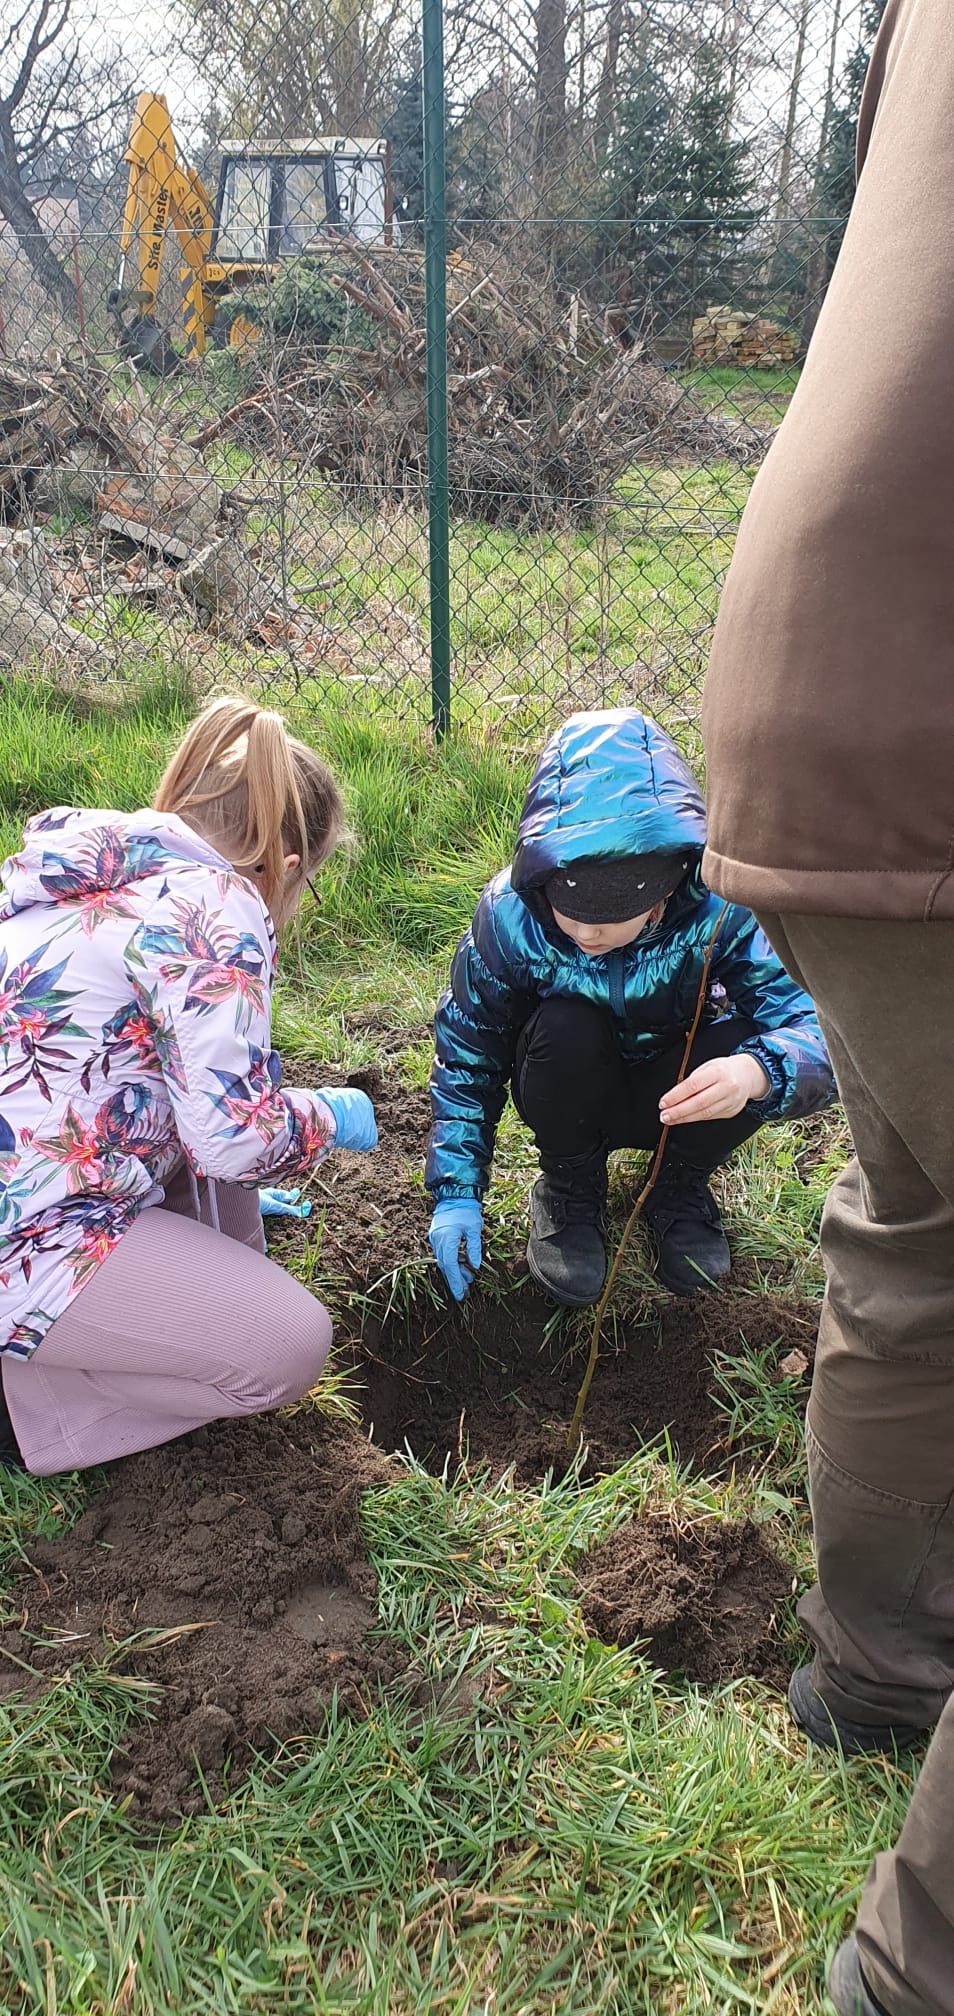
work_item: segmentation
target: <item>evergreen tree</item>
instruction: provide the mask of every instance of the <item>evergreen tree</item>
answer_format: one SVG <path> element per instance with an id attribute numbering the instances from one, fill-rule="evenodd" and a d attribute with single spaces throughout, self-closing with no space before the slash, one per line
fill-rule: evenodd
<path id="1" fill-rule="evenodd" d="M 607 267 L 614 277 L 610 290 L 619 289 L 630 319 L 655 322 L 664 310 L 663 298 L 670 272 L 668 239 L 673 217 L 673 203 L 667 187 L 670 130 L 675 114 L 675 100 L 667 82 L 644 44 L 621 84 L 614 140 L 606 161 L 600 237 Z"/>
<path id="2" fill-rule="evenodd" d="M 830 275 L 841 246 L 855 190 L 855 154 L 857 129 L 863 90 L 873 43 L 886 8 L 887 0 L 868 0 L 862 20 L 860 40 L 848 59 L 841 81 L 841 95 L 833 111 L 828 149 L 818 192 L 819 212 L 832 221 L 827 241 L 827 279 Z"/>
<path id="3" fill-rule="evenodd" d="M 752 187 L 745 145 L 731 137 L 732 94 L 724 51 L 711 42 L 698 48 L 690 95 L 680 107 L 670 83 L 644 47 L 624 86 L 617 114 L 617 137 L 607 160 L 604 241 L 630 269 L 633 306 L 652 324 L 686 320 L 716 294 L 722 299 L 732 292 L 737 275 L 725 271 L 742 240 L 751 232 L 759 214 L 748 201 Z"/>
<path id="4" fill-rule="evenodd" d="M 501 214 L 502 166 L 497 139 L 481 115 L 480 106 L 470 102 L 456 118 L 448 107 L 445 139 L 446 214 L 450 226 L 463 217 L 489 223 Z M 424 150 L 422 80 L 419 69 L 405 74 L 397 83 L 391 111 L 382 126 L 383 136 L 391 142 L 391 172 L 396 214 L 406 235 L 419 236 L 424 216 Z"/>
<path id="5" fill-rule="evenodd" d="M 669 293 L 674 314 L 696 315 L 713 297 L 730 298 L 737 281 L 732 261 L 743 239 L 751 233 L 760 213 L 749 204 L 752 188 L 746 145 L 731 137 L 732 93 L 727 79 L 724 49 L 706 42 L 697 53 L 694 85 L 675 131 L 670 135 L 662 165 L 667 199 L 672 204 L 673 222 L 667 248 L 670 264 Z"/>

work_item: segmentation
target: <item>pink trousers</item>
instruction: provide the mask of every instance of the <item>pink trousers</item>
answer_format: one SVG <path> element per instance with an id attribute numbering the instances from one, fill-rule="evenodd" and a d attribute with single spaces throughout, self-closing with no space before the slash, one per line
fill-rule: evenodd
<path id="1" fill-rule="evenodd" d="M 6 1403 L 27 1471 L 40 1475 L 87 1467 L 160 1444 L 217 1418 L 271 1410 L 307 1394 L 320 1374 L 331 1343 L 331 1319 L 310 1292 L 267 1258 L 256 1191 L 216 1184 L 212 1198 L 219 1229 L 214 1229 L 208 1187 L 200 1185 L 202 1222 L 195 1221 L 191 1182 L 184 1172 L 169 1186 L 163 1207 L 145 1209 L 28 1360 L 0 1359 Z"/>

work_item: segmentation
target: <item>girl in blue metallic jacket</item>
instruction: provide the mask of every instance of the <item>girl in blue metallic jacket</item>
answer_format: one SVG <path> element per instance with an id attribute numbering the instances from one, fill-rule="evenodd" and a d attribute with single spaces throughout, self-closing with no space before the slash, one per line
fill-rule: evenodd
<path id="1" fill-rule="evenodd" d="M 605 1277 L 604 1225 L 608 1152 L 624 1147 L 653 1149 L 665 1124 L 673 1128 L 645 1216 L 655 1240 L 658 1278 L 673 1292 L 692 1295 L 726 1275 L 731 1258 L 707 1178 L 766 1120 L 811 1113 L 835 1098 L 833 1074 L 811 1000 L 791 982 L 749 910 L 730 904 L 718 930 L 711 956 L 709 998 L 682 1084 L 675 1083 L 720 905 L 700 878 L 705 829 L 704 803 L 689 769 L 666 733 L 634 708 L 573 715 L 542 752 L 525 801 L 513 863 L 487 886 L 453 961 L 450 983 L 438 1006 L 427 1183 L 435 1204 L 429 1239 L 453 1295 L 462 1300 L 481 1259 L 482 1203 L 507 1090 L 537 1140 L 542 1173 L 532 1194 L 528 1263 L 535 1278 L 561 1303 L 578 1307 L 597 1299 Z"/>

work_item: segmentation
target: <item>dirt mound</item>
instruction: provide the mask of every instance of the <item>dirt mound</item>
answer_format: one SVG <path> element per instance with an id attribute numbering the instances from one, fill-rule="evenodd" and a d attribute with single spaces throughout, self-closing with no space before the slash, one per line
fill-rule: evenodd
<path id="1" fill-rule="evenodd" d="M 566 1433 L 585 1365 L 585 1347 L 568 1354 L 566 1338 L 552 1335 L 553 1304 L 539 1294 L 520 1290 L 499 1305 L 473 1294 L 462 1310 L 430 1308 L 415 1316 L 403 1340 L 393 1322 L 385 1330 L 370 1320 L 355 1348 L 357 1395 L 376 1443 L 391 1452 L 408 1444 L 419 1459 L 440 1472 L 448 1455 L 501 1470 L 514 1463 L 519 1478 L 532 1480 L 567 1467 Z M 672 1303 L 664 1308 L 658 1329 L 623 1325 L 605 1341 L 583 1424 L 590 1475 L 608 1471 L 667 1430 L 680 1459 L 711 1475 L 739 1462 L 739 1452 L 727 1446 L 727 1418 L 717 1403 L 712 1360 L 721 1352 L 740 1357 L 771 1348 L 779 1364 L 795 1346 L 809 1358 L 817 1317 L 810 1305 L 785 1298 L 712 1296 L 697 1303 Z M 810 1379 L 801 1381 L 806 1401 Z"/>
<path id="2" fill-rule="evenodd" d="M 361 1716 L 375 1681 L 392 1679 L 406 1662 L 388 1642 L 366 1638 L 375 1618 L 376 1577 L 364 1554 L 357 1515 L 361 1490 L 387 1478 L 389 1465 L 358 1433 L 305 1408 L 295 1415 L 225 1422 L 115 1465 L 106 1491 L 62 1540 L 35 1542 L 28 1555 L 33 1575 L 20 1591 L 23 1627 L 0 1634 L 0 1691 L 24 1688 L 23 1660 L 34 1669 L 25 1691 L 37 1696 L 76 1659 L 109 1657 L 111 1668 L 158 1683 L 150 1722 L 132 1725 L 113 1761 L 112 1788 L 146 1818 L 158 1820 L 205 1806 L 196 1762 L 214 1798 L 241 1779 L 252 1749 L 319 1730 L 334 1691 L 349 1711 Z"/>
<path id="3" fill-rule="evenodd" d="M 749 1522 L 679 1524 L 676 1517 L 662 1512 L 646 1514 L 622 1527 L 586 1558 L 578 1573 L 583 1619 L 592 1634 L 613 1645 L 642 1645 L 653 1666 L 712 1687 L 746 1674 L 783 1686 L 788 1673 L 774 1630 L 775 1614 L 791 1588 L 791 1574 L 766 1546 L 757 1528 Z"/>

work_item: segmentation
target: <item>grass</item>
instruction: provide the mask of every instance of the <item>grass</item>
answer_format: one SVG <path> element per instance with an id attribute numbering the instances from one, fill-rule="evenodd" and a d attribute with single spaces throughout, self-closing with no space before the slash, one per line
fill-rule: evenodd
<path id="1" fill-rule="evenodd" d="M 583 529 L 569 524 L 538 532 L 481 521 L 453 522 L 450 537 L 451 640 L 455 666 L 454 716 L 459 725 L 507 740 L 536 738 L 567 705 L 604 705 L 636 700 L 684 732 L 693 724 L 718 597 L 754 471 L 728 462 L 698 467 L 635 463 Z M 386 718 L 425 719 L 429 708 L 427 531 L 424 495 L 381 508 L 358 490 L 347 497 L 306 465 L 279 481 L 270 459 L 233 443 L 217 443 L 211 454 L 216 476 L 238 496 L 248 541 L 280 610 L 286 582 L 298 610 L 246 637 L 202 627 L 191 604 L 168 584 L 156 594 L 135 595 L 136 581 L 106 564 L 91 534 L 77 570 L 67 569 L 77 595 L 70 617 L 97 639 L 103 664 L 120 682 L 157 659 L 173 657 L 200 686 L 229 677 L 303 692 L 311 705 L 335 693 L 341 710 L 359 693 Z"/>
<path id="2" fill-rule="evenodd" d="M 739 416 L 755 427 L 772 428 L 781 423 L 800 376 L 800 366 L 769 368 L 747 367 L 743 369 L 728 365 L 689 369 L 680 373 L 680 381 L 705 403 L 731 416 Z"/>
<path id="3" fill-rule="evenodd" d="M 748 1514 L 768 1526 L 800 1589 L 811 1575 L 798 1393 L 743 1344 L 719 1369 L 731 1442 L 758 1460 L 727 1485 L 681 1473 L 662 1448 L 642 1449 L 607 1479 L 524 1488 L 465 1469 L 438 1480 L 409 1460 L 403 1478 L 365 1500 L 365 1532 L 380 1581 L 379 1618 L 448 1698 L 466 1680 L 474 1706 L 465 1715 L 423 1714 L 397 1694 L 375 1701 L 363 1725 L 333 1715 L 321 1739 L 293 1743 L 206 1814 L 149 1841 L 108 1798 L 108 1753 L 129 1718 L 149 1711 L 115 1655 L 64 1671 L 42 1700 L 0 1703 L 0 2016 L 157 2016 L 300 2011 L 588 2016 L 816 2015 L 826 1959 L 851 1918 L 868 1860 L 895 1837 L 911 1787 L 908 1772 L 891 1762 L 834 1762 L 797 1742 L 774 1693 L 746 1680 L 714 1697 L 654 1675 L 641 1657 L 591 1641 L 582 1625 L 571 1570 L 587 1547 L 644 1504 L 668 1506 L 681 1522 Z M 530 757 L 519 733 L 459 736 L 440 748 L 383 719 L 371 697 L 329 690 L 300 698 L 296 712 L 345 780 L 356 837 L 351 860 L 324 873 L 322 911 L 306 916 L 284 956 L 278 1027 L 286 1050 L 353 1067 L 377 1055 L 372 1016 L 398 1035 L 386 1066 L 420 1085 L 428 1065 L 425 1023 L 481 881 L 508 856 Z M 0 817 L 6 850 L 29 812 L 52 802 L 143 803 L 191 704 L 188 679 L 138 678 L 122 700 L 68 700 L 32 679 L 12 680 L 0 691 Z M 836 1118 L 806 1126 L 765 1128 L 725 1175 L 725 1206 L 749 1275 L 736 1300 L 739 1334 L 762 1279 L 779 1292 L 818 1294 L 817 1224 L 822 1198 L 845 1147 Z M 96 1480 L 3 1478 L 0 1553 L 9 1580 L 31 1535 L 59 1531 L 79 1512 Z M 522 1226 L 532 1155 L 512 1113 L 504 1120 L 491 1203 L 491 1254 Z M 620 1307 L 651 1314 L 659 1296 L 638 1243 L 621 1282 Z M 380 1303 L 438 1291 L 426 1277 L 381 1284 Z M 320 1236 L 302 1266 L 321 1280 Z M 472 556 L 485 555 L 489 533 L 473 532 Z M 495 569 L 508 541 L 494 533 Z"/>
<path id="4" fill-rule="evenodd" d="M 601 522 L 588 529 L 534 532 L 471 522 L 452 526 L 450 553 L 451 637 L 456 671 L 455 717 L 466 725 L 489 720 L 506 733 L 534 730 L 556 704 L 603 705 L 640 697 L 645 704 L 685 716 L 687 636 L 698 640 L 700 668 L 752 473 L 729 464 L 671 470 L 644 463 L 629 471 Z M 320 534 L 320 553 L 333 582 L 327 609 L 339 652 L 390 688 L 400 674 L 413 694 L 427 679 L 426 535 L 423 518 L 405 509 L 386 518 L 336 515 Z M 301 546 L 307 547 L 307 505 L 301 505 Z"/>
<path id="5" fill-rule="evenodd" d="M 0 1890 L 9 2009 L 173 2011 L 267 2010 L 446 2011 L 603 2011 L 812 2009 L 820 1955 L 835 1942 L 867 1855 L 897 1828 L 909 1788 L 904 1772 L 885 1764 L 820 1765 L 794 1741 L 778 1708 L 745 1683 L 711 1700 L 657 1684 L 639 1659 L 593 1642 L 582 1629 L 569 1575 L 574 1560 L 630 1512 L 660 1499 L 668 1480 L 645 1454 L 585 1493 L 573 1481 L 529 1493 L 464 1475 L 446 1484 L 418 1470 L 366 1502 L 366 1528 L 381 1584 L 381 1623 L 411 1648 L 440 1695 L 468 1679 L 478 1706 L 464 1721 L 409 1715 L 399 1700 L 378 1703 L 363 1726 L 333 1718 L 320 1743 L 292 1744 L 280 1765 L 262 1766 L 229 1802 L 154 1844 L 142 1843 L 101 1790 L 109 1749 L 136 1703 L 109 1668 L 78 1671 L 37 1709 L 7 1710 Z M 682 1479 L 677 1485 L 682 1518 L 712 1517 L 713 1494 Z M 730 1493 L 716 1512 L 741 1509 Z"/>

